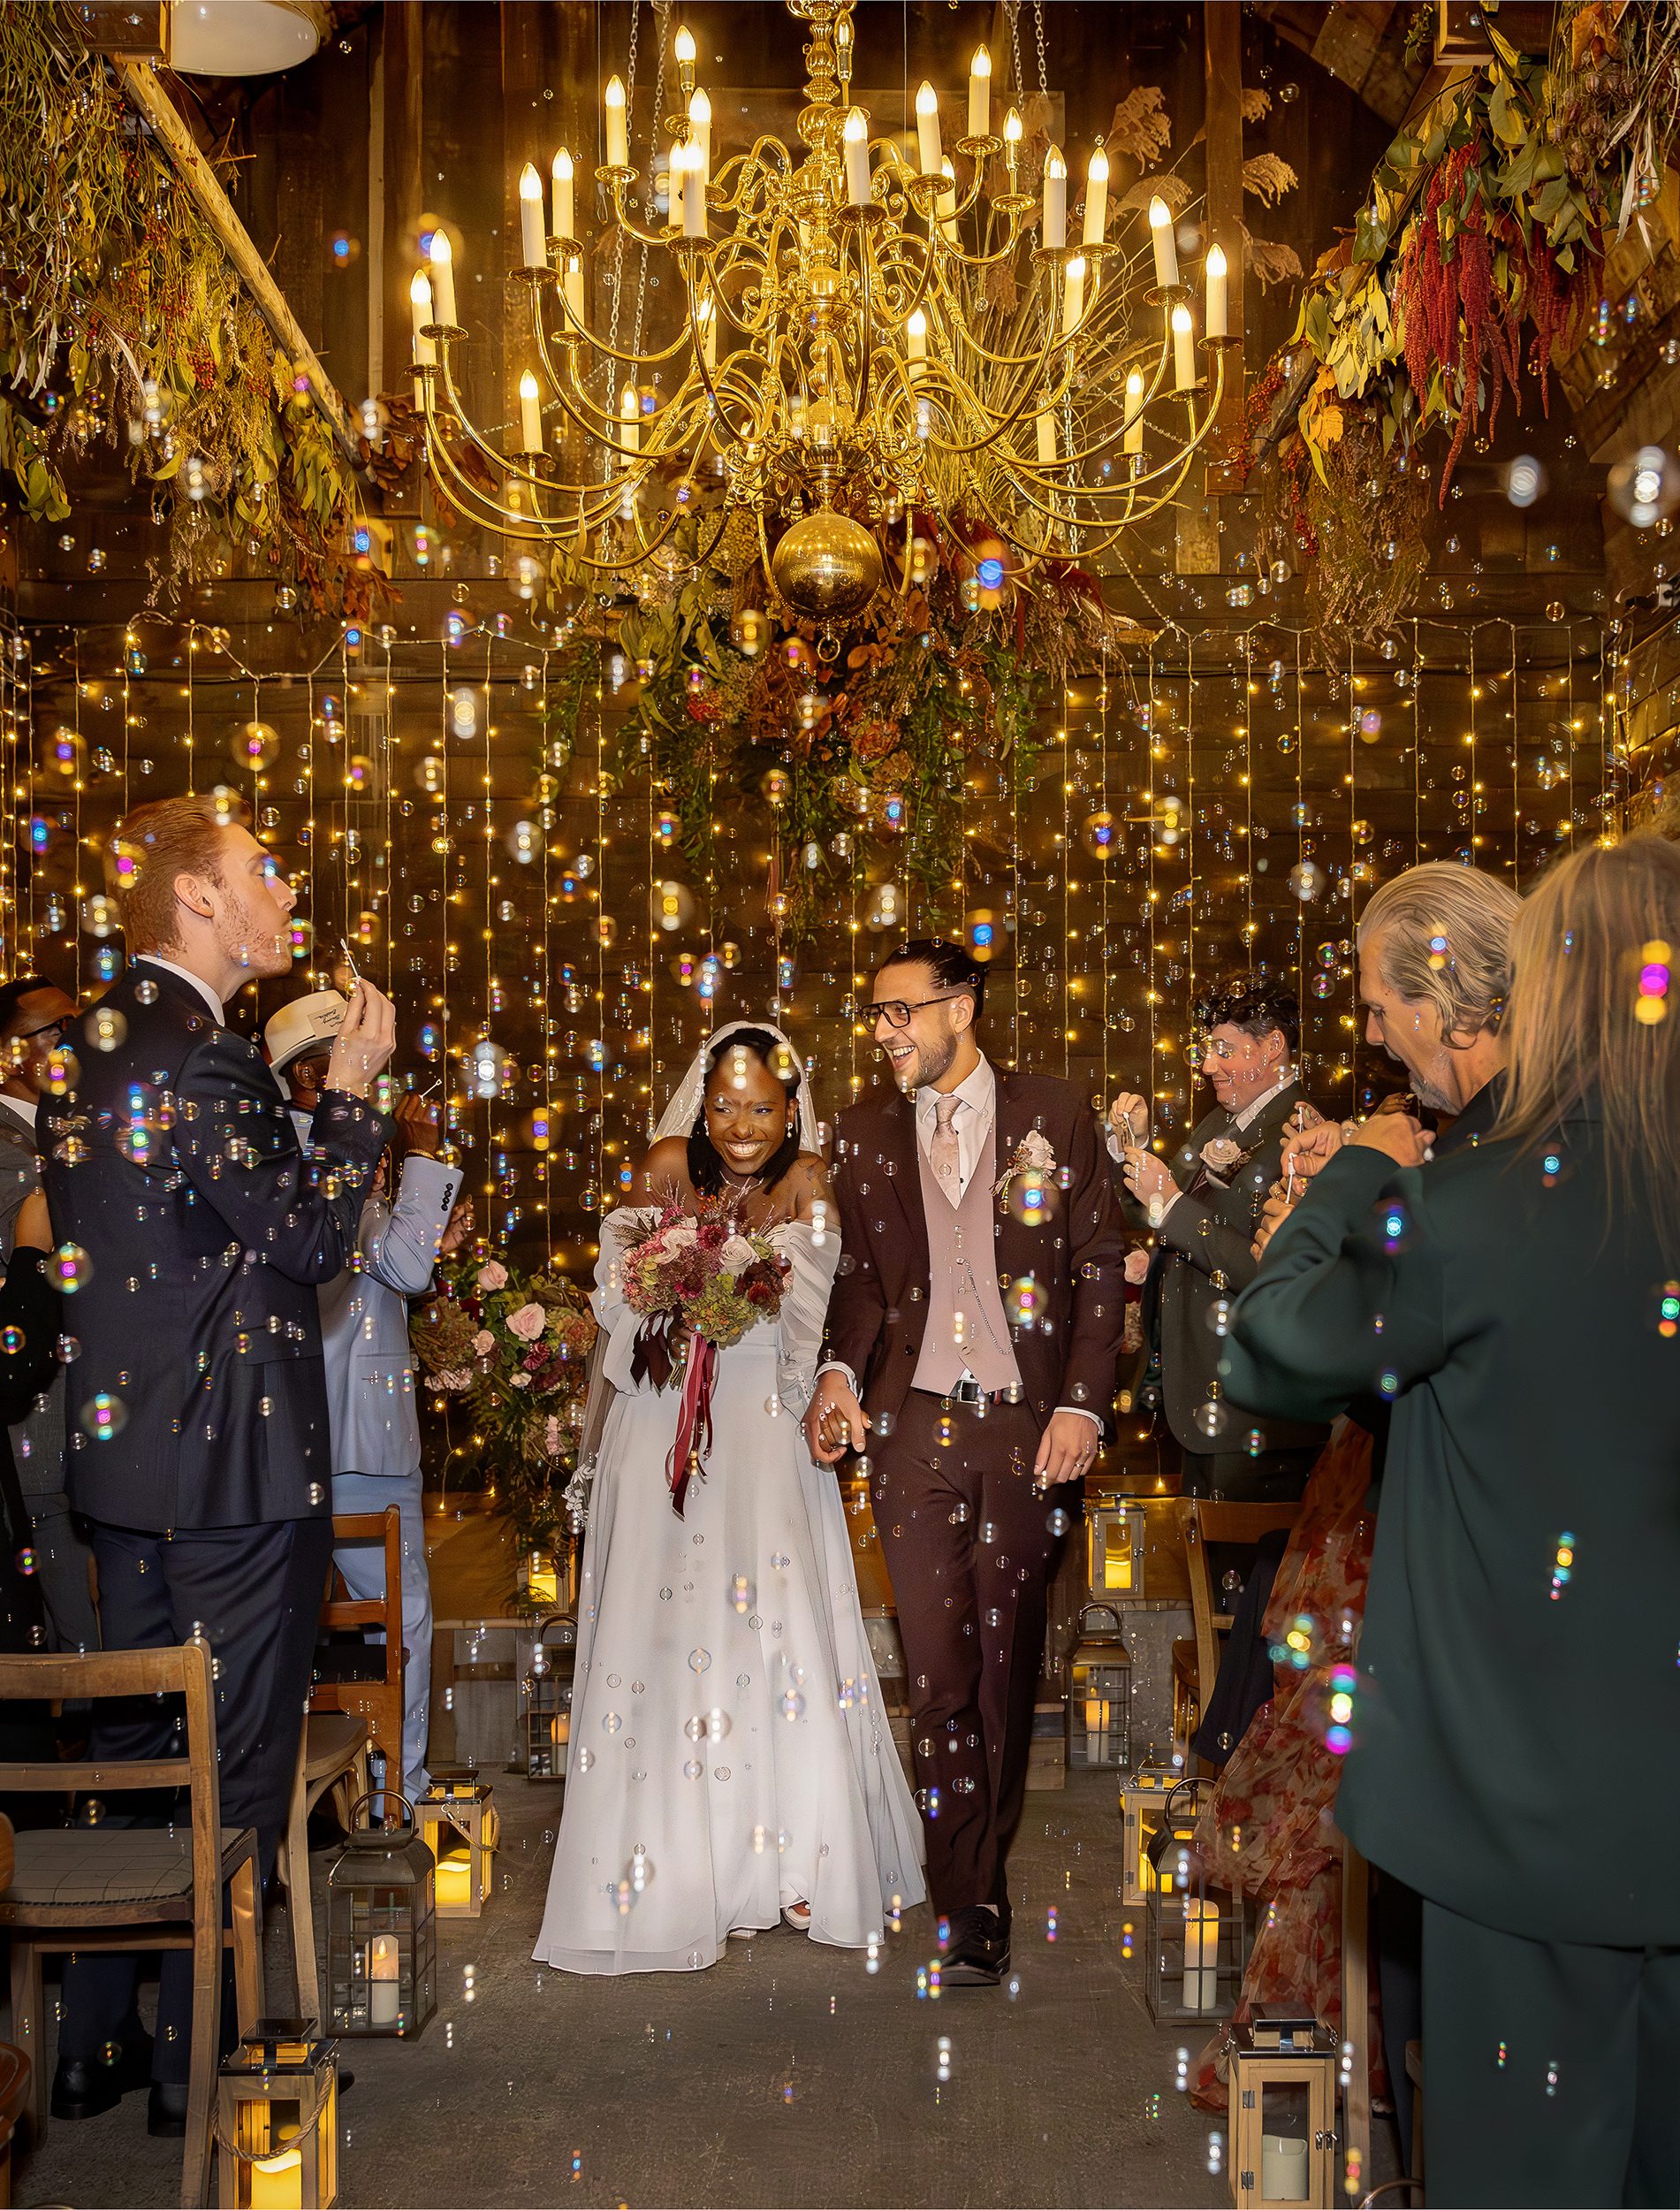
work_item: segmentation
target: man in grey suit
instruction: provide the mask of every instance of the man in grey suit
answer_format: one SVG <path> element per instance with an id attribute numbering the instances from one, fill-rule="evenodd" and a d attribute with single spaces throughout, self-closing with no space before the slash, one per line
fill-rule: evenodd
<path id="1" fill-rule="evenodd" d="M 36 1574 L 50 1646 L 60 1652 L 95 1650 L 101 1642 L 92 1589 L 90 1544 L 71 1513 L 66 1486 L 65 1368 L 60 1363 L 28 1416 L 12 1429 L 13 1454 L 32 1530 Z M 42 976 L 26 974 L 0 987 L 0 1271 L 11 1261 L 18 1212 L 27 1194 L 42 1185 L 35 1115 L 49 1074 L 49 1061 L 78 1010 L 72 999 Z"/>
<path id="2" fill-rule="evenodd" d="M 1208 994 L 1194 1009 L 1203 1043 L 1202 1071 L 1217 1102 L 1168 1160 L 1148 1148 L 1150 1117 L 1145 1098 L 1123 1092 L 1111 1104 L 1109 1147 L 1124 1208 L 1155 1230 L 1159 1241 L 1143 1292 L 1144 1327 L 1159 1354 L 1163 1407 L 1169 1429 L 1182 1449 L 1184 1494 L 1242 1501 L 1297 1497 L 1327 1429 L 1253 1416 L 1223 1398 L 1217 1372 L 1225 1308 L 1258 1270 L 1250 1246 L 1270 1186 L 1278 1178 L 1282 1140 L 1293 1129 L 1320 1117 L 1306 1101 L 1292 1065 L 1299 1035 L 1299 1005 L 1289 991 L 1243 978 Z"/>
<path id="3" fill-rule="evenodd" d="M 421 1448 L 415 1399 L 415 1367 L 408 1338 L 408 1300 L 430 1290 L 437 1259 L 456 1249 L 470 1231 L 470 1202 L 460 1198 L 461 1170 L 439 1162 L 437 1108 L 409 1095 L 395 1109 L 396 1139 L 407 1150 L 393 1203 L 380 1186 L 363 1203 L 356 1257 L 346 1270 L 317 1289 L 331 1419 L 333 1510 L 339 1514 L 378 1513 L 395 1503 L 401 1514 L 403 1635 L 406 1650 L 401 1792 L 414 1803 L 430 1782 L 424 1762 L 429 1726 L 431 1608 L 423 1533 Z M 266 1024 L 265 1042 L 274 1073 L 288 1089 L 300 1139 L 307 1144 L 346 1001 L 335 991 L 323 991 L 289 1004 Z M 353 1600 L 384 1597 L 384 1554 L 374 1545 L 346 1543 L 335 1551 L 335 1562 Z"/>

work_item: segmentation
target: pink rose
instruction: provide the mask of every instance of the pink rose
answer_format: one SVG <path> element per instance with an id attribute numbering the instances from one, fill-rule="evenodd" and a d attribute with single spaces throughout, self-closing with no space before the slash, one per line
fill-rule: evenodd
<path id="1" fill-rule="evenodd" d="M 494 1351 L 494 1337 L 490 1330 L 482 1329 L 474 1335 L 471 1347 L 475 1357 L 486 1357 Z"/>
<path id="2" fill-rule="evenodd" d="M 508 1278 L 507 1270 L 502 1264 L 492 1260 L 487 1262 L 480 1269 L 476 1276 L 477 1286 L 486 1292 L 494 1292 L 506 1287 Z"/>
<path id="3" fill-rule="evenodd" d="M 531 1301 L 518 1308 L 509 1315 L 506 1323 L 510 1331 L 526 1344 L 534 1343 L 544 1332 L 546 1317 L 544 1307 Z"/>
<path id="4" fill-rule="evenodd" d="M 1123 1269 L 1125 1281 L 1133 1285 L 1141 1285 L 1147 1276 L 1151 1254 L 1146 1248 L 1140 1246 L 1127 1251 Z"/>

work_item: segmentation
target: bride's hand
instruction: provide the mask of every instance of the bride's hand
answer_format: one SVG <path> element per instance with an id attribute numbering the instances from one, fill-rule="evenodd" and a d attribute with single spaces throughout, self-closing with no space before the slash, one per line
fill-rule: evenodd
<path id="1" fill-rule="evenodd" d="M 820 1376 L 802 1423 L 807 1442 L 814 1461 L 826 1466 L 835 1463 L 848 1448 L 861 1453 L 866 1445 L 866 1421 L 861 1405 L 841 1374 L 832 1369 Z"/>

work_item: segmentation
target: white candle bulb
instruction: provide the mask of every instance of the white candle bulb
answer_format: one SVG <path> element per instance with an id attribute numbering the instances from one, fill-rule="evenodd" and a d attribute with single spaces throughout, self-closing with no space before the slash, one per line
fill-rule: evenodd
<path id="1" fill-rule="evenodd" d="M 1174 353 L 1175 389 L 1187 391 L 1196 381 L 1195 371 L 1193 326 L 1190 310 L 1182 301 L 1173 308 L 1171 320 Z"/>
<path id="2" fill-rule="evenodd" d="M 983 139 L 989 135 L 991 61 L 987 48 L 983 44 L 976 50 L 971 64 L 969 81 L 968 133 L 970 139 Z"/>
<path id="3" fill-rule="evenodd" d="M 521 373 L 519 383 L 521 450 L 529 455 L 540 453 L 544 446 L 538 386 L 535 374 L 528 370 Z"/>
<path id="4" fill-rule="evenodd" d="M 439 325 L 456 326 L 456 311 L 452 247 L 446 233 L 440 225 L 431 234 L 429 255 L 436 321 Z"/>
<path id="5" fill-rule="evenodd" d="M 1178 269 L 1172 214 L 1165 200 L 1157 194 L 1151 201 L 1149 213 L 1157 286 L 1163 291 L 1178 284 Z"/>
<path id="6" fill-rule="evenodd" d="M 913 383 L 920 380 L 925 370 L 927 323 L 925 315 L 920 308 L 913 311 L 908 319 L 906 326 L 908 364 L 908 375 Z"/>
<path id="7" fill-rule="evenodd" d="M 1210 339 L 1225 338 L 1228 334 L 1228 265 L 1222 248 L 1215 243 L 1208 253 L 1205 263 L 1206 301 L 1206 335 Z"/>
<path id="8" fill-rule="evenodd" d="M 1128 454 L 1141 454 L 1143 448 L 1144 379 L 1140 370 L 1134 370 L 1129 373 L 1126 383 L 1124 452 Z"/>
<path id="9" fill-rule="evenodd" d="M 854 106 L 848 111 L 844 127 L 843 141 L 848 198 L 852 206 L 868 205 L 870 197 L 867 117 L 862 109 Z"/>
<path id="10" fill-rule="evenodd" d="M 703 240 L 707 234 L 707 209 L 703 158 L 698 145 L 691 143 L 683 152 L 683 186 L 682 206 L 684 235 Z"/>
<path id="11" fill-rule="evenodd" d="M 1060 149 L 1053 144 L 1046 153 L 1043 187 L 1042 240 L 1045 248 L 1060 249 L 1066 243 L 1067 167 Z"/>
<path id="12" fill-rule="evenodd" d="M 627 148 L 627 123 L 625 87 L 620 78 L 616 73 L 609 79 L 604 90 L 604 104 L 606 153 L 606 165 L 610 168 L 628 168 Z"/>
<path id="13" fill-rule="evenodd" d="M 535 165 L 528 161 L 521 169 L 519 188 L 523 266 L 528 268 L 543 268 L 546 263 L 542 180 Z"/>
<path id="14" fill-rule="evenodd" d="M 574 164 L 568 149 L 563 146 L 556 153 L 552 165 L 552 217 L 554 235 L 561 239 L 573 239 L 575 234 Z"/>
<path id="15" fill-rule="evenodd" d="M 924 80 L 918 88 L 916 103 L 918 156 L 923 175 L 934 176 L 939 174 L 942 154 L 938 95 L 930 82 Z"/>
<path id="16" fill-rule="evenodd" d="M 693 34 L 686 25 L 680 25 L 676 32 L 673 42 L 674 56 L 680 65 L 691 66 L 696 62 L 696 48 Z"/>
<path id="17" fill-rule="evenodd" d="M 1083 242 L 1087 246 L 1101 243 L 1105 232 L 1109 171 L 1109 164 L 1105 151 L 1100 147 L 1092 154 L 1088 168 L 1083 237 Z"/>
<path id="18" fill-rule="evenodd" d="M 688 109 L 691 147 L 690 176 L 697 179 L 703 194 L 709 179 L 712 112 L 711 100 L 703 88 L 697 88 L 689 99 Z"/>
<path id="19" fill-rule="evenodd" d="M 937 210 L 941 228 L 947 240 L 954 246 L 958 240 L 954 171 L 951 157 L 946 155 L 941 158 L 940 171 L 946 179 L 947 188 L 939 195 Z"/>
<path id="20" fill-rule="evenodd" d="M 1066 338 L 1076 330 L 1083 317 L 1086 265 L 1083 256 L 1076 256 L 1067 265 L 1062 321 L 1062 334 Z"/>
<path id="21" fill-rule="evenodd" d="M 410 294 L 413 331 L 413 359 L 417 363 L 431 363 L 437 359 L 434 341 L 422 332 L 435 321 L 432 286 L 425 271 L 416 272 L 411 283 Z"/>
<path id="22" fill-rule="evenodd" d="M 620 445 L 633 453 L 639 450 L 640 404 L 637 393 L 633 386 L 627 385 L 623 390 L 620 404 Z"/>
<path id="23" fill-rule="evenodd" d="M 1006 116 L 1003 135 L 1007 150 L 1011 156 L 1017 155 L 1022 134 L 1022 125 L 1018 110 L 1012 106 Z"/>
<path id="24" fill-rule="evenodd" d="M 563 278 L 562 290 L 570 326 L 582 330 L 584 315 L 583 274 L 580 258 L 574 256 L 569 259 Z"/>
<path id="25" fill-rule="evenodd" d="M 681 142 L 676 142 L 671 147 L 667 167 L 667 225 L 680 232 L 684 225 L 684 199 L 687 169 L 687 149 Z"/>
<path id="26" fill-rule="evenodd" d="M 1056 426 L 1053 411 L 1047 408 L 1036 417 L 1038 459 L 1041 467 L 1053 466 L 1057 458 Z"/>

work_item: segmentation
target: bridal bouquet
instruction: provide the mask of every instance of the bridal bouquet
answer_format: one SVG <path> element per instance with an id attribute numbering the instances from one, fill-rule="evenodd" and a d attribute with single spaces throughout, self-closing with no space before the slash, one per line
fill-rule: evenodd
<path id="1" fill-rule="evenodd" d="M 741 1341 L 755 1325 L 779 1315 L 789 1267 L 767 1232 L 748 1229 L 738 1197 L 699 1198 L 696 1214 L 670 1202 L 662 1207 L 651 1229 L 622 1254 L 619 1276 L 625 1303 L 642 1318 L 631 1363 L 634 1377 L 663 1391 L 680 1371 L 682 1386 L 676 1436 L 666 1466 L 674 1508 L 682 1514 L 688 1478 L 700 1471 L 711 1442 L 711 1407 L 718 1352 Z"/>

